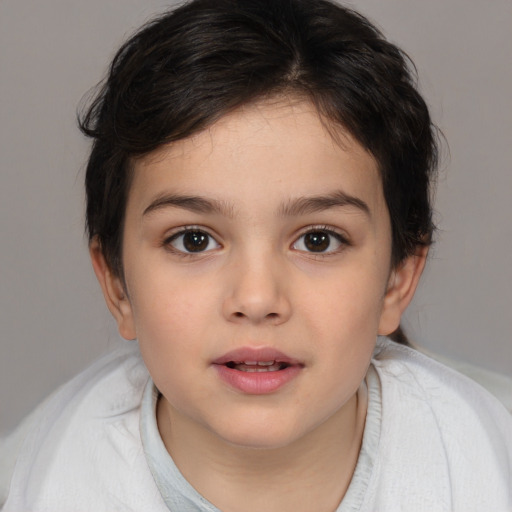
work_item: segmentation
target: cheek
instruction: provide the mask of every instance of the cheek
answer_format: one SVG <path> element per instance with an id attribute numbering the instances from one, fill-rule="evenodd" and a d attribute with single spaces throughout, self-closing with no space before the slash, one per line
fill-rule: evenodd
<path id="1" fill-rule="evenodd" d="M 188 299 L 186 295 L 174 292 L 164 293 L 160 290 L 156 290 L 144 299 L 145 295 L 139 294 L 134 305 L 134 316 L 138 341 L 142 357 L 158 389 L 165 390 L 167 399 L 173 397 L 175 393 L 179 393 L 180 387 L 177 383 L 190 379 L 195 369 L 200 370 L 204 359 L 203 354 L 203 347 L 196 341 L 204 338 L 204 333 L 201 326 L 205 324 L 199 321 L 198 315 L 201 304 Z M 192 360 L 195 364 L 191 365 Z"/>
<path id="2" fill-rule="evenodd" d="M 172 349 L 179 349 L 180 331 L 184 329 L 193 310 L 194 304 L 192 297 L 183 292 L 188 288 L 181 286 L 176 282 L 170 283 L 166 279 L 151 272 L 137 272 L 132 271 L 131 275 L 127 274 L 127 281 L 137 338 L 144 356 L 156 353 L 166 358 L 172 355 Z"/>
<path id="3" fill-rule="evenodd" d="M 315 294 L 312 301 L 303 304 L 310 309 L 305 316 L 310 323 L 303 330 L 314 334 L 315 346 L 315 360 L 320 366 L 325 379 L 324 385 L 327 386 L 326 396 L 330 394 L 340 400 L 356 391 L 363 379 L 373 352 L 378 333 L 380 314 L 382 306 L 382 295 L 375 285 L 376 275 L 369 276 L 365 274 L 351 274 L 352 278 L 348 275 L 336 280 L 337 285 L 330 288 L 328 292 Z M 340 387 L 341 380 L 345 385 Z"/>
<path id="4" fill-rule="evenodd" d="M 348 333 L 359 338 L 364 338 L 377 332 L 383 302 L 385 285 L 385 277 L 382 272 L 369 272 L 367 267 L 358 268 L 353 266 L 316 284 L 303 299 L 303 308 L 307 311 L 310 320 L 317 323 L 316 328 L 321 330 L 327 338 Z"/>
<path id="5" fill-rule="evenodd" d="M 175 318 L 179 317 L 185 321 L 191 313 L 196 311 L 203 300 L 205 286 L 201 287 L 201 282 L 190 278 L 186 273 L 174 271 L 171 265 L 158 254 L 147 257 L 148 265 L 141 265 L 135 262 L 126 276 L 130 296 L 137 325 L 148 329 L 152 324 L 159 329 L 168 323 L 175 323 Z"/>
<path id="6" fill-rule="evenodd" d="M 363 379 L 375 347 L 378 332 L 382 300 L 380 295 L 368 292 L 374 287 L 364 288 L 363 282 L 359 282 L 360 288 L 354 283 L 346 282 L 346 286 L 341 286 L 337 288 L 335 293 L 324 297 L 318 303 L 319 307 L 309 316 L 312 325 L 308 328 L 315 333 L 317 362 L 322 366 L 322 371 L 326 379 L 325 383 L 331 390 L 333 396 L 355 392 Z M 344 386 L 339 387 L 340 379 L 344 382 Z M 332 376 L 331 380 L 326 376 Z"/>

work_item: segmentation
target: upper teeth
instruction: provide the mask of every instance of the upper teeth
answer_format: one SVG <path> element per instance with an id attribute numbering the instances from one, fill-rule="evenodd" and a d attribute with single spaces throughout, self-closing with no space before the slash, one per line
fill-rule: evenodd
<path id="1" fill-rule="evenodd" d="M 241 364 L 244 364 L 250 366 L 256 365 L 261 366 L 270 366 L 276 363 L 273 360 L 271 361 L 245 361 Z"/>

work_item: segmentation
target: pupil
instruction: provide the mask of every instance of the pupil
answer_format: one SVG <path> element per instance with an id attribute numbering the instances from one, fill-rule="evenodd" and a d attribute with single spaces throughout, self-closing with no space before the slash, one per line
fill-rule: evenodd
<path id="1" fill-rule="evenodd" d="M 320 232 L 315 232 L 309 233 L 305 236 L 305 244 L 308 249 L 313 252 L 322 252 L 328 249 L 330 243 L 330 239 L 328 234 Z"/>
<path id="2" fill-rule="evenodd" d="M 208 235 L 204 233 L 200 232 L 189 232 L 184 235 L 183 240 L 183 244 L 187 251 L 192 252 L 198 252 L 202 251 L 207 248 L 208 242 Z"/>

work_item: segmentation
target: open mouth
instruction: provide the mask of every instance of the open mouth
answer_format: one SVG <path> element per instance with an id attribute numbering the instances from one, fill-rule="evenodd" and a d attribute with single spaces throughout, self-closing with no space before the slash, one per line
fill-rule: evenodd
<path id="1" fill-rule="evenodd" d="M 254 395 L 260 395 L 274 393 L 298 377 L 306 366 L 303 362 L 287 355 L 272 347 L 249 347 L 245 346 L 232 350 L 212 361 L 212 364 L 221 380 L 230 387 L 245 394 Z"/>
<path id="2" fill-rule="evenodd" d="M 274 360 L 269 361 L 229 361 L 225 364 L 228 368 L 233 369 L 240 371 L 247 372 L 274 372 L 288 368 L 290 364 L 285 362 L 281 362 Z"/>

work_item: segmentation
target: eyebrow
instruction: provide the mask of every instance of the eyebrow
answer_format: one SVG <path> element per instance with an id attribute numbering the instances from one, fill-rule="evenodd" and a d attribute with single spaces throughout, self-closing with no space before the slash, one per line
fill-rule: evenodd
<path id="1" fill-rule="evenodd" d="M 193 212 L 210 214 L 213 213 L 219 214 L 230 217 L 233 217 L 233 208 L 225 202 L 198 196 L 181 195 L 175 194 L 170 194 L 157 197 L 144 210 L 143 215 L 144 216 L 164 208 L 171 207 L 186 209 Z"/>
<path id="2" fill-rule="evenodd" d="M 352 207 L 358 209 L 369 217 L 371 217 L 371 212 L 369 206 L 361 199 L 341 191 L 337 191 L 331 194 L 308 197 L 301 197 L 290 201 L 281 207 L 279 213 L 283 216 L 298 216 L 317 212 L 338 207 Z"/>
<path id="3" fill-rule="evenodd" d="M 308 197 L 301 197 L 288 201 L 279 208 L 278 212 L 280 216 L 289 217 L 304 215 L 338 207 L 352 207 L 357 209 L 371 217 L 371 213 L 367 203 L 359 198 L 348 194 L 342 191 L 337 191 L 331 194 Z M 170 207 L 185 209 L 196 213 L 211 214 L 218 214 L 230 217 L 234 217 L 234 207 L 225 202 L 199 196 L 194 196 L 174 194 L 160 196 L 154 199 L 144 211 L 143 216 L 147 215 L 159 210 Z"/>

